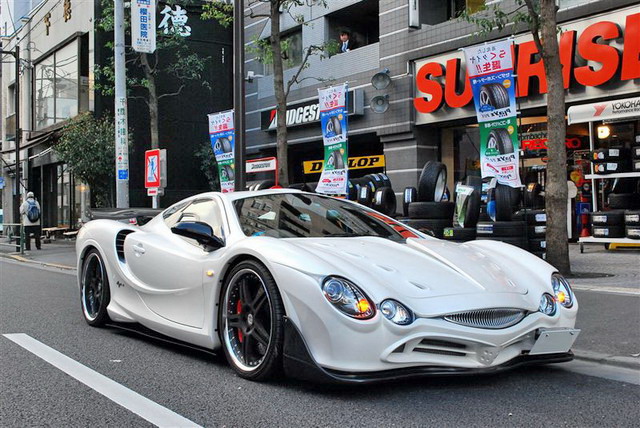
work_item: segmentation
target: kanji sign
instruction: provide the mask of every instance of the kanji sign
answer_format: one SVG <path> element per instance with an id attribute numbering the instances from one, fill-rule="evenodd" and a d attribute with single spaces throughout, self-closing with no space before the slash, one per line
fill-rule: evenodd
<path id="1" fill-rule="evenodd" d="M 160 12 L 163 18 L 157 29 L 161 29 L 165 35 L 173 32 L 183 37 L 187 37 L 191 35 L 191 26 L 186 25 L 188 20 L 187 10 L 178 5 L 175 5 L 175 11 L 167 4 L 161 12 Z"/>
<path id="2" fill-rule="evenodd" d="M 320 193 L 339 195 L 347 193 L 348 172 L 347 119 L 346 101 L 348 90 L 347 84 L 322 89 L 318 89 L 319 97 L 320 116 L 323 136 L 325 159 L 321 176 L 316 191 Z"/>
<path id="3" fill-rule="evenodd" d="M 128 180 L 129 176 L 128 148 L 127 143 L 127 132 L 128 127 L 127 122 L 127 118 L 126 97 L 121 97 L 116 100 L 116 162 L 117 180 Z"/>
<path id="4" fill-rule="evenodd" d="M 160 187 L 161 178 L 160 169 L 160 149 L 155 149 L 153 150 L 149 150 L 145 152 L 145 188 L 155 188 Z"/>
<path id="5" fill-rule="evenodd" d="M 132 0 L 131 5 L 132 12 L 131 15 L 132 41 L 133 49 L 138 52 L 147 53 L 153 53 L 156 49 L 156 35 L 155 24 L 156 4 L 155 0 Z"/>
<path id="6" fill-rule="evenodd" d="M 234 164 L 235 153 L 234 110 L 224 111 L 224 112 L 208 114 L 210 140 L 217 164 L 220 180 L 221 191 L 224 193 L 234 191 L 235 185 L 235 162 Z"/>

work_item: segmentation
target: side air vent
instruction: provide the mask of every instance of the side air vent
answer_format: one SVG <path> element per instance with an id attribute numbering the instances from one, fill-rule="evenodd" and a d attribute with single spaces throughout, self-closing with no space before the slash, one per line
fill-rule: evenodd
<path id="1" fill-rule="evenodd" d="M 131 230 L 121 230 L 116 236 L 115 242 L 116 252 L 119 260 L 123 263 L 125 262 L 124 247 L 124 243 L 127 235 L 135 231 Z"/>

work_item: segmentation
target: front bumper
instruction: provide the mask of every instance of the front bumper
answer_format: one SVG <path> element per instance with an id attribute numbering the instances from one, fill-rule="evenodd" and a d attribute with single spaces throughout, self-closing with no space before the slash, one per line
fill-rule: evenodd
<path id="1" fill-rule="evenodd" d="M 322 383 L 359 384 L 401 380 L 427 376 L 444 376 L 493 374 L 514 369 L 522 366 L 565 362 L 573 360 L 574 354 L 570 351 L 565 353 L 536 355 L 523 354 L 498 365 L 479 368 L 470 368 L 439 366 L 421 366 L 369 372 L 348 372 L 333 370 L 322 367 L 314 360 L 304 339 L 298 329 L 291 320 L 285 317 L 285 332 L 283 354 L 283 364 L 286 375 L 297 379 Z"/>

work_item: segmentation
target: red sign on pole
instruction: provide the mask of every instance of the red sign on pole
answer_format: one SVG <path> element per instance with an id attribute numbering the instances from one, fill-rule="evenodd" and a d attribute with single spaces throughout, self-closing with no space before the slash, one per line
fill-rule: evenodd
<path id="1" fill-rule="evenodd" d="M 161 181 L 161 176 L 160 169 L 161 171 L 160 158 L 160 149 L 156 149 L 152 150 L 145 151 L 145 188 L 156 188 L 160 187 Z"/>

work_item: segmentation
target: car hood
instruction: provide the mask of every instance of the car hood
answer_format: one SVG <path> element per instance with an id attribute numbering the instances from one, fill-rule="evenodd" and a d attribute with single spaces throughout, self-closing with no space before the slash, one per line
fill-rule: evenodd
<path id="1" fill-rule="evenodd" d="M 467 294 L 482 294 L 509 293 L 523 295 L 529 293 L 526 282 L 515 279 L 527 274 L 517 275 L 518 267 L 513 265 L 510 260 L 500 260 L 501 256 L 485 248 L 472 245 L 461 245 L 433 239 L 408 239 L 405 244 L 377 237 L 349 237 L 347 238 L 299 238 L 287 239 L 289 244 L 296 247 L 296 252 L 320 259 L 333 268 L 333 272 L 325 272 L 324 275 L 331 274 L 343 276 L 359 285 L 369 293 L 375 293 L 374 299 L 389 297 L 429 298 Z M 323 274 L 323 272 L 309 272 L 316 274 Z M 320 266 L 313 262 L 312 266 Z"/>

